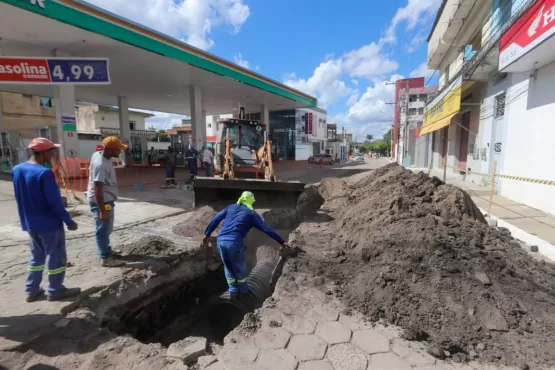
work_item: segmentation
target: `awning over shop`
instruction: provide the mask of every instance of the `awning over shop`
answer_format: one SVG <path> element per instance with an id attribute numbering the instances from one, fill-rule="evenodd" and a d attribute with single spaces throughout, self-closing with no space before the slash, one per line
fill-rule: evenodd
<path id="1" fill-rule="evenodd" d="M 433 100 L 427 106 L 420 135 L 424 135 L 444 127 L 450 123 L 450 119 L 460 111 L 461 107 L 461 98 L 463 83 L 462 76 L 457 79 L 446 89 Z"/>
<path id="2" fill-rule="evenodd" d="M 422 128 L 420 132 L 420 135 L 424 135 L 440 129 L 447 126 L 451 123 L 451 119 L 456 115 L 459 113 L 457 112 L 443 119 L 432 124 Z"/>

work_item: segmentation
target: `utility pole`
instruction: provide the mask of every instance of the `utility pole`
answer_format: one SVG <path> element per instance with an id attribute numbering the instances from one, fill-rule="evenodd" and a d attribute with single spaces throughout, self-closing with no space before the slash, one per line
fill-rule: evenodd
<path id="1" fill-rule="evenodd" d="M 395 118 L 394 116 L 394 121 L 392 126 L 391 135 L 391 143 L 390 154 L 392 161 L 393 159 L 397 160 L 397 156 L 396 154 L 394 158 L 393 152 L 394 150 L 394 139 L 393 141 L 395 134 Z M 397 105 L 397 102 L 399 98 L 398 96 L 395 96 L 395 102 L 389 103 L 391 102 L 387 102 L 384 104 L 391 105 Z M 385 85 L 397 85 L 397 83 L 395 82 L 385 82 Z"/>

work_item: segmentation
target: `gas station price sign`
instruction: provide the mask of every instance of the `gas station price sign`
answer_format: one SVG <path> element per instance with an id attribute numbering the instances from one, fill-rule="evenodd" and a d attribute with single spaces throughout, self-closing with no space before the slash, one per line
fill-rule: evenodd
<path id="1" fill-rule="evenodd" d="M 110 84 L 109 61 L 107 58 L 34 58 L 12 57 L 0 57 L 0 84 L 106 84 Z"/>

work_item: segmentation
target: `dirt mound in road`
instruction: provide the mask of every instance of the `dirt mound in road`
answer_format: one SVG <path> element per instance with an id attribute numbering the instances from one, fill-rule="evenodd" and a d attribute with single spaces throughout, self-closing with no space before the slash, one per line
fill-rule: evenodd
<path id="1" fill-rule="evenodd" d="M 217 211 L 211 207 L 207 206 L 204 206 L 189 213 L 189 218 L 182 223 L 173 227 L 172 231 L 176 234 L 181 236 L 192 237 L 196 237 L 204 235 L 204 231 L 212 219 L 217 213 Z M 219 228 L 217 228 L 213 235 L 217 235 Z"/>
<path id="2" fill-rule="evenodd" d="M 138 256 L 145 256 L 156 258 L 170 256 L 177 246 L 171 241 L 159 236 L 146 236 L 135 242 L 121 246 L 122 253 L 125 255 Z"/>
<path id="3" fill-rule="evenodd" d="M 377 170 L 351 186 L 341 183 L 341 189 L 328 188 L 323 196 L 328 200 L 322 207 L 333 219 L 326 223 L 304 223 L 294 232 L 294 244 L 309 252 L 290 261 L 291 270 L 311 271 L 336 283 L 335 293 L 349 308 L 363 313 L 372 321 L 384 319 L 405 329 L 408 339 L 427 341 L 431 353 L 440 358 L 451 357 L 456 361 L 475 359 L 516 365 L 526 363 L 533 368 L 555 364 L 555 268 L 528 255 L 507 231 L 490 228 L 468 194 L 461 190 L 422 173 L 416 174 L 392 163 Z"/>

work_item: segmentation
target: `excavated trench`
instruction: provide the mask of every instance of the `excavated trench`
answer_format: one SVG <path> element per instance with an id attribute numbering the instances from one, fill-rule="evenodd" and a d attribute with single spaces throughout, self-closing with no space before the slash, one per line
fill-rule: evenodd
<path id="1" fill-rule="evenodd" d="M 252 230 L 245 240 L 249 287 L 249 293 L 234 300 L 230 300 L 227 290 L 227 285 L 222 264 L 214 271 L 207 269 L 192 279 L 176 279 L 155 287 L 137 297 L 131 299 L 122 304 L 114 305 L 105 311 L 103 324 L 113 332 L 119 335 L 130 335 L 144 343 L 159 343 L 166 346 L 188 337 L 204 337 L 211 343 L 222 343 L 225 336 L 240 324 L 246 314 L 262 306 L 264 300 L 272 294 L 275 283 L 281 274 L 283 262 L 279 263 L 279 245 L 257 230 Z M 285 239 L 296 225 L 296 212 L 292 209 L 266 212 L 263 217 Z"/>

